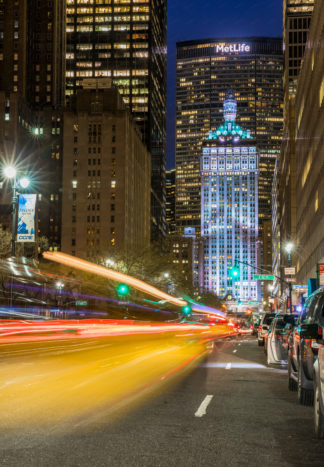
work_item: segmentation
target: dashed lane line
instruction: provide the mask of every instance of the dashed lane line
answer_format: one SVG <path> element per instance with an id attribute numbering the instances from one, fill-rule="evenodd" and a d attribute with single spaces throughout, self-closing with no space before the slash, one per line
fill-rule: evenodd
<path id="1" fill-rule="evenodd" d="M 199 418 L 207 414 L 207 408 L 213 398 L 213 395 L 207 395 L 204 399 L 200 405 L 198 409 L 195 413 L 195 417 L 199 417 Z"/>

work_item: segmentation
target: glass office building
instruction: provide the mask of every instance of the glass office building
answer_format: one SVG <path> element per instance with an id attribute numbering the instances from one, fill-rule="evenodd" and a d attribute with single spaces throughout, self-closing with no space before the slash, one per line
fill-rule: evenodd
<path id="1" fill-rule="evenodd" d="M 176 219 L 178 231 L 183 232 L 184 227 L 193 226 L 198 232 L 200 228 L 200 185 L 199 160 L 203 143 L 210 131 L 215 130 L 221 123 L 223 102 L 228 88 L 234 89 L 238 105 L 238 119 L 249 128 L 255 137 L 260 156 L 259 199 L 259 225 L 262 225 L 263 219 L 271 219 L 271 193 L 274 165 L 280 150 L 283 120 L 282 114 L 283 96 L 282 82 L 283 66 L 282 40 L 278 38 L 252 38 L 216 39 L 181 42 L 177 44 L 177 85 L 176 96 L 177 104 L 176 127 Z"/>
<path id="2" fill-rule="evenodd" d="M 203 268 L 201 282 L 204 290 L 214 293 L 224 298 L 229 294 L 244 304 L 259 299 L 258 286 L 253 277 L 255 273 L 258 260 L 257 256 L 258 220 L 258 192 L 259 158 L 256 146 L 256 140 L 251 135 L 250 131 L 244 129 L 236 123 L 237 102 L 232 91 L 229 91 L 224 102 L 224 123 L 214 131 L 211 131 L 203 147 L 201 159 L 201 234 L 204 246 L 203 261 Z M 235 269 L 238 277 L 232 277 Z"/>

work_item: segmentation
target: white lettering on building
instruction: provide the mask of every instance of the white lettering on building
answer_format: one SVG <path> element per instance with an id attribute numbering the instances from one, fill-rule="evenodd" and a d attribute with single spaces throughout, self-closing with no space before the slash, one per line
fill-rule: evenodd
<path id="1" fill-rule="evenodd" d="M 244 52 L 246 53 L 251 51 L 251 46 L 243 43 L 227 44 L 223 43 L 221 44 L 217 44 L 216 47 L 216 53 L 221 53 Z"/>

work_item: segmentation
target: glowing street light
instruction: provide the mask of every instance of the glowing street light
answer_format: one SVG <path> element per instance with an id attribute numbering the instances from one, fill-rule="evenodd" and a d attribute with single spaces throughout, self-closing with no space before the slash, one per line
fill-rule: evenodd
<path id="1" fill-rule="evenodd" d="M 170 277 L 170 276 L 168 272 L 165 272 L 164 274 L 164 278 L 166 278 L 166 279 Z"/>
<path id="2" fill-rule="evenodd" d="M 291 254 L 294 248 L 294 244 L 292 242 L 288 242 L 285 247 L 285 249 L 288 255 L 292 255 Z"/>
<path id="3" fill-rule="evenodd" d="M 6 166 L 3 171 L 5 177 L 11 179 L 16 177 L 16 172 L 17 174 L 16 168 L 12 166 Z"/>
<path id="4" fill-rule="evenodd" d="M 19 185 L 24 189 L 25 189 L 29 186 L 30 182 L 29 178 L 25 177 L 24 177 L 19 180 Z"/>

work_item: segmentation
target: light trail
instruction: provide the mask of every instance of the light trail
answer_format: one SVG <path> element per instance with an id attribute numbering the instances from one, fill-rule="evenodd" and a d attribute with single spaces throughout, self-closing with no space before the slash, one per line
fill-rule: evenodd
<path id="1" fill-rule="evenodd" d="M 0 369 L 0 386 L 1 390 L 0 407 L 0 428 L 17 433 L 21 430 L 38 430 L 49 429 L 53 432 L 64 432 L 78 428 L 85 428 L 99 422 L 107 423 L 120 408 L 129 407 L 151 395 L 153 391 L 162 390 L 164 384 L 172 381 L 201 362 L 208 351 L 208 341 L 234 334 L 233 329 L 225 324 L 212 325 L 207 327 L 193 324 L 157 323 L 151 324 L 120 320 L 86 320 L 38 322 L 1 320 L 0 325 L 0 351 L 2 362 Z M 205 334 L 208 328 L 209 334 Z"/>
<path id="2" fill-rule="evenodd" d="M 187 306 L 187 302 L 183 300 L 170 295 L 136 278 L 90 262 L 61 252 L 52 252 L 48 251 L 43 253 L 44 258 L 67 266 L 82 270 L 86 272 L 96 274 L 111 280 L 124 283 L 142 292 L 151 296 L 175 305 L 181 307 Z M 224 321 L 226 320 L 226 315 L 225 313 L 215 309 L 192 301 L 191 309 L 196 312 L 206 314 L 211 314 Z"/>
<path id="3" fill-rule="evenodd" d="M 43 253 L 43 258 L 82 270 L 86 272 L 96 274 L 111 280 L 118 282 L 122 282 L 144 293 L 157 298 L 168 301 L 168 302 L 181 307 L 186 305 L 185 301 L 172 296 L 140 280 L 133 277 L 107 268 L 67 254 L 59 252 L 50 252 L 48 251 Z"/>

